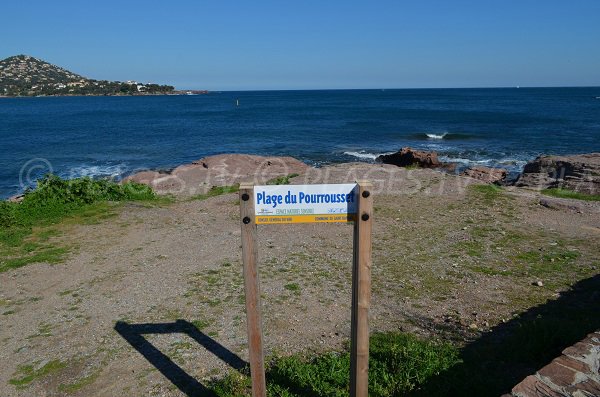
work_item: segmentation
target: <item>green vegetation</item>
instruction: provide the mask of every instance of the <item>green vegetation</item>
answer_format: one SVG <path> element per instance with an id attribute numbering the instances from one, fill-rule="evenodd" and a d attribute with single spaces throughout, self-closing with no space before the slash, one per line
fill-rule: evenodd
<path id="1" fill-rule="evenodd" d="M 502 196 L 504 190 L 500 186 L 493 184 L 480 185 L 479 183 L 474 185 L 469 185 L 469 189 L 476 194 L 482 197 L 486 202 L 490 202 L 495 200 Z"/>
<path id="2" fill-rule="evenodd" d="M 200 331 L 201 331 L 206 328 L 210 325 L 210 322 L 206 320 L 196 320 L 192 321 L 192 323 L 193 326 Z"/>
<path id="3" fill-rule="evenodd" d="M 426 341 L 409 334 L 399 333 L 388 333 L 371 335 L 370 345 L 369 396 L 391 396 L 400 395 L 416 389 L 432 377 L 441 373 L 459 362 L 457 349 L 448 343 Z M 348 396 L 350 365 L 350 354 L 346 352 L 341 353 L 331 352 L 311 359 L 307 359 L 297 355 L 275 359 L 267 370 L 268 393 L 272 396 Z M 250 395 L 249 390 L 250 381 L 248 377 L 236 373 L 215 382 L 210 386 L 218 396 L 223 397 Z"/>
<path id="4" fill-rule="evenodd" d="M 291 173 L 293 174 L 289 174 L 286 176 L 282 176 L 274 178 L 266 182 L 267 185 L 286 185 L 290 184 L 290 179 L 299 176 L 299 174 L 295 173 Z"/>
<path id="5" fill-rule="evenodd" d="M 84 222 L 94 219 L 102 219 L 113 215 L 110 211 L 109 202 L 140 200 L 155 200 L 156 196 L 148 186 L 130 182 L 122 185 L 108 180 L 93 180 L 89 178 L 79 178 L 71 180 L 65 180 L 53 175 L 49 175 L 38 181 L 37 189 L 28 191 L 21 203 L 0 202 L 0 259 L 0 272 L 38 262 L 57 263 L 63 260 L 69 249 L 65 247 L 57 247 L 50 242 L 51 238 L 61 234 L 55 225 L 67 218 L 75 218 Z"/>
<path id="6" fill-rule="evenodd" d="M 569 267 L 573 267 L 574 261 L 581 255 L 577 252 L 556 248 L 548 251 L 532 250 L 517 254 L 514 259 L 515 259 L 516 264 L 521 266 L 521 270 L 526 272 L 535 276 L 547 276 L 565 271 Z"/>
<path id="7" fill-rule="evenodd" d="M 14 375 L 19 375 L 21 377 L 14 378 L 9 380 L 9 383 L 17 387 L 17 389 L 22 389 L 26 387 L 35 380 L 45 376 L 49 374 L 60 370 L 66 367 L 66 363 L 62 362 L 58 360 L 52 360 L 36 370 L 34 365 L 29 365 L 19 366 L 16 374 Z"/>
<path id="8" fill-rule="evenodd" d="M 204 200 L 225 194 L 239 192 L 239 184 L 229 186 L 213 186 L 207 193 L 201 194 L 196 195 L 191 198 L 191 200 Z"/>
<path id="9" fill-rule="evenodd" d="M 550 189 L 545 189 L 541 191 L 541 193 L 550 196 L 560 198 L 574 199 L 588 201 L 600 201 L 600 195 L 594 195 L 576 192 L 576 191 L 558 188 L 554 188 Z"/>
<path id="10" fill-rule="evenodd" d="M 299 292 L 300 290 L 300 286 L 296 283 L 291 283 L 284 285 L 284 287 L 287 290 L 295 292 Z"/>
<path id="11" fill-rule="evenodd" d="M 59 391 L 69 393 L 73 393 L 95 382 L 100 375 L 100 371 L 98 370 L 72 383 L 68 384 L 61 384 L 58 388 Z"/>
<path id="12" fill-rule="evenodd" d="M 558 355 L 566 347 L 575 343 L 588 333 L 600 327 L 600 318 L 597 314 L 597 294 L 600 278 L 597 276 L 580 282 L 556 300 L 530 309 L 506 323 L 498 326 L 501 331 L 485 333 L 461 348 L 449 343 L 422 339 L 414 335 L 403 333 L 372 334 L 370 341 L 369 396 L 497 396 L 507 392 L 517 383 L 533 371 L 540 368 Z M 289 397 L 296 396 L 348 396 L 350 356 L 347 352 L 331 352 L 311 357 L 299 355 L 274 358 L 267 367 L 267 381 L 268 395 Z M 247 375 L 232 373 L 224 378 L 213 382 L 208 386 L 219 397 L 250 396 L 250 380 Z"/>

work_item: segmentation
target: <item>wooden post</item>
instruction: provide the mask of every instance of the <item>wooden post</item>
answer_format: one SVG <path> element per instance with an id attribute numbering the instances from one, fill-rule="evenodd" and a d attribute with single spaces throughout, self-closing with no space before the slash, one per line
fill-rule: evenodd
<path id="1" fill-rule="evenodd" d="M 246 308 L 250 367 L 252 382 L 252 397 L 266 397 L 266 389 L 264 359 L 263 352 L 261 311 L 259 279 L 257 261 L 257 234 L 254 209 L 254 190 L 253 185 L 244 183 L 239 188 L 241 225 L 242 253 Z"/>
<path id="2" fill-rule="evenodd" d="M 356 218 L 354 228 L 354 243 L 352 293 L 351 342 L 350 397 L 368 397 L 369 339 L 369 332 L 368 313 L 370 304 L 371 288 L 372 217 L 373 215 L 372 186 L 369 181 L 358 181 L 358 201 Z"/>

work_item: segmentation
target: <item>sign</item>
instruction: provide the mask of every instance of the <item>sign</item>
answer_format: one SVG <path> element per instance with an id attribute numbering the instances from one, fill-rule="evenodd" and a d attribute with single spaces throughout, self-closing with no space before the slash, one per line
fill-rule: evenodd
<path id="1" fill-rule="evenodd" d="M 317 184 L 315 185 L 276 185 L 254 186 L 254 200 L 255 220 L 256 224 L 320 223 L 343 222 L 350 222 L 355 220 L 357 210 L 358 196 L 357 184 Z"/>
<path id="2" fill-rule="evenodd" d="M 350 397 L 368 397 L 369 337 L 368 313 L 370 304 L 371 286 L 373 197 L 371 193 L 372 185 L 367 181 L 359 181 L 355 184 L 289 185 L 254 186 L 249 183 L 241 183 L 239 191 L 243 272 L 244 276 L 246 312 L 247 318 L 248 347 L 253 397 L 266 397 L 265 362 L 264 358 L 258 263 L 257 224 L 283 224 L 309 222 L 343 222 L 354 221 L 352 285 L 351 339 L 350 352 Z"/>

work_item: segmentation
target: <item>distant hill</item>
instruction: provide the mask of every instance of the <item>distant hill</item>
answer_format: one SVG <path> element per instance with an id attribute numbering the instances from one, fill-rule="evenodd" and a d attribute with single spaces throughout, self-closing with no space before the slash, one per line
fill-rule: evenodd
<path id="1" fill-rule="evenodd" d="M 144 84 L 133 81 L 124 82 L 89 79 L 47 62 L 27 55 L 16 55 L 0 61 L 0 96 L 28 96 L 51 95 L 130 95 L 163 94 L 175 92 L 173 86 L 154 84 L 150 83 Z"/>

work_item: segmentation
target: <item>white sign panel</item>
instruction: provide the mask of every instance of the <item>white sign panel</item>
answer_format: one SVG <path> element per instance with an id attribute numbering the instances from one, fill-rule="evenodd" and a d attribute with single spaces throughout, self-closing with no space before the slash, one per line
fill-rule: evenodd
<path id="1" fill-rule="evenodd" d="M 345 222 L 354 221 L 356 213 L 358 199 L 357 194 L 358 189 L 356 184 L 318 184 L 314 185 L 276 185 L 254 186 L 255 219 L 257 224 L 311 223 L 318 222 Z"/>

